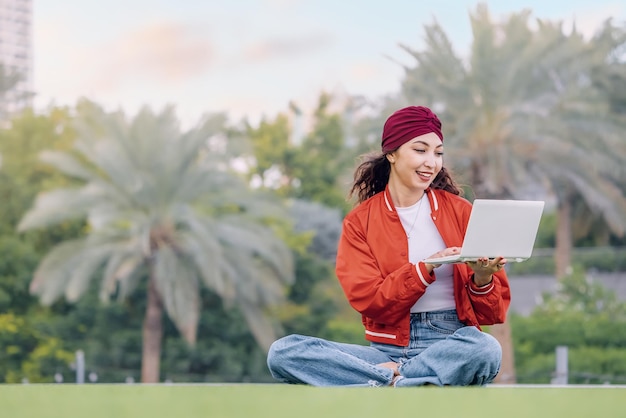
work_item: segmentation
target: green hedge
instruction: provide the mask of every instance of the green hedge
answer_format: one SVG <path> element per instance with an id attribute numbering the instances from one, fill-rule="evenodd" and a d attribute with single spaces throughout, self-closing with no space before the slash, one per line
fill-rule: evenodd
<path id="1" fill-rule="evenodd" d="M 616 247 L 599 247 L 597 248 L 575 248 L 572 252 L 572 261 L 581 266 L 586 270 L 593 270 L 601 272 L 626 272 L 626 248 Z M 554 259 L 552 255 L 542 255 L 534 255 L 529 259 L 520 263 L 510 263 L 507 270 L 510 275 L 549 274 L 554 274 L 555 268 Z M 545 252 L 553 252 L 549 250 Z"/>

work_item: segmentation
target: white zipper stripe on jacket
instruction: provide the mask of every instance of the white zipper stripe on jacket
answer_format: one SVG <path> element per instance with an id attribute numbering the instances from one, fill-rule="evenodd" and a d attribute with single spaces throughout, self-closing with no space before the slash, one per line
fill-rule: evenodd
<path id="1" fill-rule="evenodd" d="M 387 194 L 385 190 L 384 195 L 384 197 L 386 205 L 389 211 L 393 211 L 393 208 L 391 206 L 387 197 Z"/>
<path id="2" fill-rule="evenodd" d="M 394 339 L 398 338 L 394 334 L 380 333 L 367 330 L 365 330 L 365 333 L 372 336 L 386 338 Z"/>
<path id="3" fill-rule="evenodd" d="M 433 199 L 433 203 L 435 212 L 438 211 L 438 202 L 435 193 L 431 190 L 429 194 Z"/>

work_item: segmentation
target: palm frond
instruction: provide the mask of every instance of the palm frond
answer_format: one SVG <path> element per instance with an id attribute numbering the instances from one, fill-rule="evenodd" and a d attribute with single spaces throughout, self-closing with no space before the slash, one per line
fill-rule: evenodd
<path id="1" fill-rule="evenodd" d="M 61 296 L 65 293 L 69 281 L 74 270 L 81 264 L 84 250 L 86 245 L 86 239 L 82 238 L 80 239 L 72 240 L 61 243 L 54 247 L 42 260 L 35 271 L 33 279 L 30 285 L 30 292 L 35 295 L 39 296 L 41 302 L 45 305 L 50 305 Z"/>
<path id="2" fill-rule="evenodd" d="M 224 221 L 219 223 L 216 227 L 217 233 L 221 241 L 225 243 L 225 246 L 237 248 L 239 252 L 255 259 L 259 259 L 267 266 L 275 272 L 276 279 L 286 284 L 290 284 L 293 279 L 293 260 L 290 251 L 274 235 L 271 231 L 266 228 L 238 218 L 229 219 L 229 217 L 223 217 Z"/>
<path id="3" fill-rule="evenodd" d="M 81 251 L 81 259 L 74 267 L 66 285 L 65 296 L 68 301 L 73 302 L 77 301 L 84 293 L 88 288 L 90 281 L 95 277 L 95 273 L 110 259 L 115 259 L 120 252 L 125 250 L 126 246 L 126 242 L 116 242 L 112 240 L 103 240 L 96 236 L 90 235 L 84 242 L 85 244 Z"/>
<path id="4" fill-rule="evenodd" d="M 256 306 L 247 304 L 240 304 L 240 308 L 248 325 L 255 339 L 263 349 L 267 352 L 272 343 L 276 340 L 277 328 L 273 323 L 267 313 L 260 309 Z"/>
<path id="5" fill-rule="evenodd" d="M 601 213 L 607 224 L 616 235 L 623 236 L 626 231 L 626 198 L 618 188 L 595 177 L 593 181 L 589 182 L 578 173 L 569 170 L 565 175 L 576 187 L 576 189 L 584 199 L 590 209 L 597 213 Z"/>
<path id="6" fill-rule="evenodd" d="M 195 343 L 197 326 L 199 318 L 200 304 L 198 276 L 196 271 L 182 258 L 175 253 L 171 248 L 166 246 L 161 248 L 156 252 L 153 271 L 155 282 L 168 316 L 172 319 L 183 336 L 191 344 Z"/>
<path id="7" fill-rule="evenodd" d="M 187 225 L 187 229 L 179 232 L 179 239 L 182 249 L 194 263 L 200 273 L 201 279 L 207 287 L 226 300 L 233 300 L 235 296 L 234 287 L 230 281 L 226 280 L 220 267 L 222 256 L 222 247 L 215 230 L 214 223 L 209 219 L 205 219 L 197 216 L 192 212 L 188 211 L 183 221 Z"/>
<path id="8" fill-rule="evenodd" d="M 60 223 L 67 220 L 85 218 L 89 210 L 98 199 L 98 196 L 91 193 L 86 189 L 59 189 L 40 193 L 36 198 L 33 208 L 27 211 L 19 223 L 17 229 L 21 232 L 35 228 L 39 228 Z"/>
<path id="9" fill-rule="evenodd" d="M 90 170 L 73 156 L 65 152 L 53 151 L 48 150 L 41 152 L 39 157 L 41 161 L 51 165 L 61 172 L 71 177 L 74 177 L 82 180 L 89 181 L 95 178 L 91 170 Z"/>
<path id="10" fill-rule="evenodd" d="M 144 258 L 140 256 L 135 252 L 129 252 L 121 251 L 112 255 L 107 262 L 102 278 L 102 282 L 100 292 L 100 299 L 104 302 L 108 301 L 110 296 L 119 290 L 118 285 L 119 283 L 122 287 L 124 282 L 131 282 L 131 278 L 144 263 Z M 120 296 L 126 296 L 129 292 L 120 292 Z"/>

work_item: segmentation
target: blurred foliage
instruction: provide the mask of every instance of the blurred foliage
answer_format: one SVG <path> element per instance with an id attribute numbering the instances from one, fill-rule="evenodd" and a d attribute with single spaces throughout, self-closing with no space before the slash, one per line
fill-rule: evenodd
<path id="1" fill-rule="evenodd" d="M 559 290 L 554 294 L 545 294 L 543 302 L 528 318 L 513 314 L 510 318 L 513 335 L 518 383 L 549 383 L 555 369 L 555 351 L 557 346 L 567 346 L 569 361 L 569 383 L 581 383 L 600 384 L 605 383 L 622 384 L 626 382 L 626 303 L 617 299 L 615 292 L 611 291 L 596 283 L 578 267 L 572 274 L 563 278 L 560 282 Z"/>
<path id="2" fill-rule="evenodd" d="M 586 271 L 607 272 L 622 272 L 626 271 L 626 247 L 590 247 L 586 248 L 574 248 L 571 252 L 576 264 Z M 512 276 L 531 275 L 553 275 L 555 270 L 555 265 L 552 248 L 544 248 L 539 250 L 540 254 L 535 253 L 531 258 L 520 263 L 510 263 L 507 267 L 508 274 Z"/>
<path id="3" fill-rule="evenodd" d="M 43 382 L 52 382 L 54 374 L 59 370 L 67 370 L 73 358 L 72 352 L 68 351 L 66 346 L 59 336 L 49 336 L 39 330 L 37 316 L 32 314 L 27 317 L 9 313 L 0 315 L 0 347 L 3 353 L 3 359 L 0 363 L 0 376 L 4 377 L 4 381 L 8 383 L 19 383 L 25 380 L 32 383 Z"/>
<path id="4" fill-rule="evenodd" d="M 341 114 L 330 110 L 332 96 L 326 93 L 321 93 L 313 119 L 313 126 L 310 132 L 302 137 L 296 137 L 297 133 L 296 125 L 303 123 L 301 114 L 297 108 L 293 108 L 295 115 L 290 123 L 288 116 L 279 114 L 274 121 L 262 120 L 257 128 L 247 126 L 247 134 L 251 141 L 254 154 L 249 157 L 256 163 L 249 172 L 249 177 L 253 185 L 270 189 L 276 192 L 279 196 L 315 202 L 334 208 L 340 208 L 344 214 L 351 207 L 346 198 L 346 184 L 342 183 L 346 170 L 351 170 L 354 151 L 346 147 L 344 125 Z"/>
<path id="5" fill-rule="evenodd" d="M 25 115 L 28 120 L 15 122 L 10 130 L 0 132 L 0 146 L 4 156 L 10 158 L 12 163 L 3 167 L 1 185 L 16 205 L 0 208 L 13 211 L 0 221 L 0 226 L 8 233 L 0 238 L 0 248 L 5 256 L 0 259 L 0 306 L 3 311 L 14 313 L 5 318 L 0 350 L 10 356 L 11 361 L 2 364 L 0 379 L 7 381 L 52 381 L 55 374 L 60 374 L 66 383 L 74 380 L 73 357 L 76 350 L 84 350 L 88 373 L 95 373 L 99 382 L 120 382 L 130 379 L 138 381 L 141 362 L 141 332 L 145 303 L 140 297 L 141 285 L 126 301 L 101 304 L 95 284 L 75 304 L 59 301 L 48 308 L 42 307 L 28 292 L 28 285 L 38 261 L 54 243 L 81 235 L 84 231 L 82 223 L 67 223 L 59 227 L 18 235 L 14 231 L 16 222 L 23 216 L 36 193 L 72 183 L 37 160 L 37 155 L 44 150 L 66 151 L 75 135 L 71 128 L 73 121 L 66 110 L 52 109 L 49 115 Z M 264 381 L 271 380 L 265 364 L 265 354 L 255 341 L 238 309 L 223 307 L 221 299 L 206 289 L 201 292 L 204 306 L 198 331 L 198 342 L 194 348 L 183 342 L 170 321 L 166 319 L 162 358 L 162 378 L 177 381 Z M 314 289 L 321 283 L 334 281 L 332 262 L 335 244 L 341 227 L 341 212 L 318 203 L 296 200 L 291 207 L 290 219 L 267 219 L 268 224 L 287 242 L 297 255 L 297 280 L 288 292 L 293 310 L 286 309 L 283 327 L 286 331 L 314 334 L 325 332 L 325 322 L 335 314 L 337 295 L 329 296 Z M 80 103 L 79 108 L 89 108 L 90 104 Z M 96 120 L 89 122 L 97 129 Z"/>
<path id="6" fill-rule="evenodd" d="M 266 307 L 280 303 L 284 295 L 283 287 L 293 281 L 292 251 L 263 223 L 268 219 L 281 216 L 281 202 L 255 192 L 225 163 L 234 157 L 229 153 L 231 140 L 225 137 L 227 130 L 220 125 L 221 117 L 208 117 L 195 128 L 183 132 L 172 108 L 168 107 L 156 113 L 146 106 L 130 119 L 121 112 L 108 113 L 95 103 L 84 103 L 74 120 L 79 134 L 72 152 L 48 151 L 40 156 L 49 164 L 69 177 L 82 180 L 76 187 L 41 191 L 18 225 L 18 231 L 41 229 L 71 220 L 85 220 L 89 226 L 85 236 L 74 240 L 64 240 L 49 251 L 38 264 L 31 288 L 47 306 L 63 296 L 73 303 L 83 296 L 93 277 L 98 277 L 101 298 L 106 301 L 111 295 L 123 299 L 135 291 L 140 280 L 150 280 L 146 311 L 155 313 L 143 326 L 144 359 L 153 358 L 152 362 L 142 361 L 142 382 L 158 382 L 163 313 L 175 323 L 181 335 L 191 346 L 195 343 L 200 311 L 199 285 L 205 285 L 227 302 L 235 304 L 245 317 L 250 330 L 261 346 L 267 349 L 275 337 L 274 319 L 267 317 Z"/>
<path id="7" fill-rule="evenodd" d="M 3 199 L 3 203 L 0 207 L 0 234 L 13 236 L 18 222 L 32 203 L 36 195 L 41 191 L 76 184 L 71 180 L 38 159 L 42 151 L 51 149 L 65 151 L 70 149 L 76 137 L 71 110 L 67 108 L 50 108 L 46 114 L 36 115 L 30 110 L 25 111 L 18 117 L 12 120 L 10 129 L 0 129 L 0 155 L 2 155 L 2 165 L 0 169 L 0 195 Z M 44 251 L 50 248 L 53 244 L 70 236 L 75 236 L 81 233 L 85 222 L 78 221 L 74 222 L 65 222 L 50 229 L 30 232 L 19 237 L 33 244 L 38 251 Z"/>

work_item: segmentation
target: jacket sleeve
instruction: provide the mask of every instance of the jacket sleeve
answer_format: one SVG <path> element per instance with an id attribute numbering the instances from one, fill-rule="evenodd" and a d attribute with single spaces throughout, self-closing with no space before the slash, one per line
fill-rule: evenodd
<path id="1" fill-rule="evenodd" d="M 505 271 L 494 273 L 492 282 L 488 285 L 481 287 L 476 286 L 473 280 L 473 274 L 470 274 L 466 287 L 467 293 L 479 325 L 491 325 L 505 322 L 506 318 L 506 314 L 510 304 L 511 296 L 509 284 Z"/>
<path id="2" fill-rule="evenodd" d="M 406 315 L 411 306 L 423 295 L 428 285 L 435 281 L 434 275 L 428 273 L 423 263 L 417 265 L 407 262 L 394 271 L 384 276 L 366 240 L 362 227 L 358 224 L 358 220 L 351 220 L 346 218 L 343 223 L 343 227 L 338 247 L 336 267 L 336 272 L 338 279 L 349 302 L 354 309 L 377 322 L 386 323 L 395 322 Z"/>

